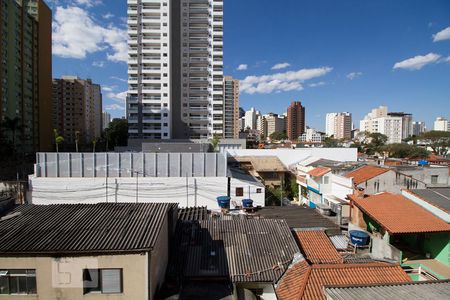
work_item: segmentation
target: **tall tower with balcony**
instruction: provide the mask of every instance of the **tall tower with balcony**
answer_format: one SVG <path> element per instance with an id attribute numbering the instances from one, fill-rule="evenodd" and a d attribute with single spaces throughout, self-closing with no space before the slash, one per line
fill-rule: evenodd
<path id="1" fill-rule="evenodd" d="M 129 90 L 127 100 L 127 116 L 129 123 L 129 137 L 140 139 L 186 139 L 209 138 L 215 135 L 224 136 L 223 63 L 223 0 L 128 0 L 129 67 L 128 72 Z"/>

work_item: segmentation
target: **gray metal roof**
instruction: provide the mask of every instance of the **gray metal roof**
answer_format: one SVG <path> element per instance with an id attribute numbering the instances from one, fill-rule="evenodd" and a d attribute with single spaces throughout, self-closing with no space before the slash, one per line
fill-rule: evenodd
<path id="1" fill-rule="evenodd" d="M 206 206 L 201 206 L 203 207 L 190 207 L 186 208 L 178 209 L 178 220 L 183 221 L 192 221 L 205 220 L 209 218 L 209 214 Z"/>
<path id="2" fill-rule="evenodd" d="M 447 187 L 443 188 L 437 188 L 419 189 L 415 189 L 409 190 L 424 200 L 435 206 L 443 209 L 447 211 L 448 212 L 450 212 L 450 187 Z"/>
<path id="3" fill-rule="evenodd" d="M 178 252 L 174 257 L 179 272 L 183 274 L 185 278 L 216 278 L 229 279 L 233 282 L 276 282 L 282 275 L 293 259 L 294 255 L 300 251 L 289 228 L 284 220 L 208 220 L 196 222 L 183 222 L 183 227 L 178 230 L 178 243 L 174 245 Z M 178 257 L 183 257 L 182 261 Z"/>
<path id="4" fill-rule="evenodd" d="M 0 254 L 8 255 L 53 254 L 69 254 L 104 253 L 148 251 L 153 248 L 162 226 L 164 219 L 172 209 L 176 209 L 177 204 L 159 203 L 102 203 L 100 204 L 90 204 L 38 205 L 24 205 L 18 207 L 0 221 Z"/>
<path id="5" fill-rule="evenodd" d="M 421 282 L 398 284 L 383 285 L 363 286 L 337 287 L 326 287 L 324 288 L 327 299 L 340 300 L 358 300 L 362 299 L 383 300 L 387 299 L 406 300 L 418 299 L 422 300 L 427 299 L 450 299 L 450 280 L 444 281 L 437 281 Z"/>

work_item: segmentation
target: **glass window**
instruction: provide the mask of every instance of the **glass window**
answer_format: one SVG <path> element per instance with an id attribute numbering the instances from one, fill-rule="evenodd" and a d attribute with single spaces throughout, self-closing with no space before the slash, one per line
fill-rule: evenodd
<path id="1" fill-rule="evenodd" d="M 122 293 L 122 269 L 83 269 L 83 286 L 84 294 L 93 293 L 100 293 L 107 294 L 118 293 Z"/>
<path id="2" fill-rule="evenodd" d="M 238 187 L 237 186 L 236 191 L 235 193 L 237 197 L 242 197 L 243 195 L 243 189 L 242 187 Z"/>
<path id="3" fill-rule="evenodd" d="M 19 269 L 10 269 L 8 270 L 0 270 L 0 294 L 36 294 L 36 275 L 35 270 Z"/>
<path id="4" fill-rule="evenodd" d="M 431 184 L 437 184 L 438 182 L 438 175 L 431 175 Z"/>

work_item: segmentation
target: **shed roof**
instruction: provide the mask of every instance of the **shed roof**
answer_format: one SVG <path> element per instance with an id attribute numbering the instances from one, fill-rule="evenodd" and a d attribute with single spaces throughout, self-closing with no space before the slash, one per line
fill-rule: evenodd
<path id="1" fill-rule="evenodd" d="M 276 282 L 281 276 L 299 250 L 289 228 L 284 220 L 247 220 L 210 220 L 195 222 L 184 222 L 180 224 L 177 250 L 181 255 L 174 255 L 174 258 L 184 255 L 183 261 L 179 260 L 178 272 L 182 272 L 186 278 L 227 278 L 234 282 Z"/>
<path id="2" fill-rule="evenodd" d="M 407 191 L 414 194 L 423 200 L 440 209 L 446 211 L 444 212 L 450 213 L 450 187 L 446 187 L 442 188 L 436 188 L 418 189 L 414 189 Z"/>
<path id="3" fill-rule="evenodd" d="M 349 178 L 353 178 L 353 180 L 354 184 L 358 185 L 366 181 L 385 173 L 392 170 L 389 169 L 373 166 L 366 165 L 359 168 L 346 174 L 345 177 Z"/>
<path id="4" fill-rule="evenodd" d="M 339 254 L 329 238 L 323 230 L 296 230 L 295 235 L 299 243 L 300 247 L 306 258 L 310 263 L 315 264 L 328 264 L 343 263 L 343 257 Z"/>
<path id="5" fill-rule="evenodd" d="M 149 251 L 154 247 L 162 227 L 163 222 L 169 211 L 176 208 L 177 204 L 159 203 L 101 203 L 99 204 L 72 204 L 50 205 L 23 205 L 18 207 L 0 221 L 0 254 L 11 255 L 24 254 L 78 254 L 130 252 Z"/>
<path id="6" fill-rule="evenodd" d="M 347 286 L 325 287 L 325 293 L 330 299 L 337 300 L 343 300 L 341 299 L 352 300 L 368 299 L 379 300 L 389 299 L 404 300 L 411 300 L 415 299 L 419 300 L 426 299 L 450 299 L 450 283 L 449 279 L 444 281 L 434 281 L 392 284 L 380 284 L 360 286 Z"/>
<path id="7" fill-rule="evenodd" d="M 328 264 L 307 266 L 304 261 L 299 261 L 297 267 L 293 266 L 288 269 L 281 279 L 276 289 L 277 297 L 282 300 L 319 299 L 326 299 L 324 292 L 324 286 L 336 285 L 381 284 L 389 283 L 410 282 L 412 281 L 399 265 L 395 265 L 386 263 L 345 264 Z"/>
<path id="8" fill-rule="evenodd" d="M 362 210 L 366 214 L 373 219 L 391 234 L 414 233 L 437 232 L 445 232 L 450 231 L 450 225 L 418 205 L 400 195 L 392 193 L 385 192 L 373 195 L 363 198 L 358 198 L 354 196 L 350 196 L 356 206 Z"/>

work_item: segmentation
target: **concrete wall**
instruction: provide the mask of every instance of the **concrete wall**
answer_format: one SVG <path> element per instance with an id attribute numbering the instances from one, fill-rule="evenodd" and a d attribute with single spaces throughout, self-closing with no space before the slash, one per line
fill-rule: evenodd
<path id="1" fill-rule="evenodd" d="M 29 181 L 29 186 L 32 204 L 90 203 L 111 202 L 136 202 L 136 185 L 137 187 L 138 202 L 159 202 L 180 203 L 179 207 L 194 206 L 206 206 L 210 209 L 219 209 L 216 199 L 217 196 L 227 195 L 228 177 L 187 177 L 183 178 L 177 177 L 140 177 L 136 178 L 124 177 L 84 178 L 45 178 L 30 176 Z M 242 198 L 248 198 L 248 188 L 250 187 L 251 197 L 254 201 L 254 205 L 264 206 L 264 187 L 258 182 L 252 182 L 231 178 L 231 200 L 240 205 Z M 244 197 L 237 197 L 235 193 L 236 187 L 244 187 Z M 262 193 L 257 193 L 257 189 L 262 189 Z"/>
<path id="2" fill-rule="evenodd" d="M 152 252 L 149 255 L 149 283 L 150 299 L 154 299 L 154 293 L 159 290 L 163 283 L 165 279 L 165 275 L 168 263 L 169 257 L 169 236 L 172 237 L 171 233 L 169 234 L 169 221 L 167 217 L 166 217 L 162 225 L 161 230 L 157 239 L 156 245 Z"/>
<path id="3" fill-rule="evenodd" d="M 402 168 L 398 171 L 406 175 L 412 176 L 412 177 L 425 183 L 429 187 L 445 187 L 449 185 L 449 180 L 448 167 L 444 166 L 427 166 L 423 167 L 415 167 L 410 169 L 406 168 Z M 433 184 L 431 180 L 432 176 L 437 176 L 437 183 Z"/>
<path id="4" fill-rule="evenodd" d="M 227 170 L 227 161 L 225 155 L 218 153 L 37 153 L 35 172 L 35 177 L 135 177 L 137 172 L 139 177 L 205 177 L 226 176 Z"/>
<path id="5" fill-rule="evenodd" d="M 402 256 L 402 252 L 398 249 L 394 247 L 384 240 L 381 236 L 373 235 L 372 236 L 372 245 L 371 254 L 373 258 L 380 259 L 388 259 L 396 261 L 399 263 L 401 263 Z"/>
<path id="6" fill-rule="evenodd" d="M 69 299 L 73 300 L 82 299 L 103 299 L 114 300 L 137 299 L 147 299 L 146 283 L 146 264 L 145 255 L 137 254 L 132 254 L 128 255 L 94 256 L 70 257 L 0 257 L 0 265 L 2 269 L 36 269 L 37 295 L 15 295 L 10 297 L 7 295 L 1 295 L 0 298 L 12 298 L 18 300 L 43 299 Z M 94 293 L 83 296 L 82 270 L 87 268 L 121 268 L 123 278 L 123 293 L 119 294 L 98 294 Z"/>
<path id="7" fill-rule="evenodd" d="M 365 189 L 365 193 L 370 195 L 382 192 L 391 192 L 401 194 L 401 189 L 421 189 L 426 188 L 425 184 L 410 177 L 396 172 L 391 170 L 369 180 L 358 185 L 358 187 Z"/>
<path id="8" fill-rule="evenodd" d="M 300 148 L 298 149 L 238 149 L 228 150 L 228 154 L 231 156 L 277 156 L 281 160 L 284 165 L 289 166 L 305 159 L 309 157 L 314 157 L 338 161 L 357 161 L 357 148 Z"/>

